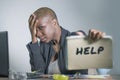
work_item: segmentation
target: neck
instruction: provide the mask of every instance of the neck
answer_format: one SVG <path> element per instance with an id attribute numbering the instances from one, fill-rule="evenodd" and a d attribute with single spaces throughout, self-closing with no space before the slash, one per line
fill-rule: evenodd
<path id="1" fill-rule="evenodd" d="M 54 40 L 58 41 L 56 42 L 59 43 L 60 41 L 61 34 L 61 30 L 60 26 L 57 26 L 55 31 Z"/>

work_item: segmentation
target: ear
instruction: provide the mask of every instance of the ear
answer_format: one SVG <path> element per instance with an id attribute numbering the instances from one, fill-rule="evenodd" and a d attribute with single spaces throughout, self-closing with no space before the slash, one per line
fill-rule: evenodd
<path id="1" fill-rule="evenodd" d="M 55 19 L 52 20 L 52 25 L 55 25 L 53 26 L 57 25 L 57 20 Z"/>

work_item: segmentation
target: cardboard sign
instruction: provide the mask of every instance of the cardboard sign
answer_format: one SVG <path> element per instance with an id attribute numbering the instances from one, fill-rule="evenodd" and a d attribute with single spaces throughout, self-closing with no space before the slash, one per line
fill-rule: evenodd
<path id="1" fill-rule="evenodd" d="M 66 63 L 67 63 L 66 66 L 68 70 L 77 70 L 82 69 L 97 68 L 112 68 L 112 38 L 110 36 L 106 36 L 103 38 L 97 41 L 93 42 L 92 42 L 85 37 L 75 36 L 71 36 L 66 38 L 67 42 L 67 48 Z"/>

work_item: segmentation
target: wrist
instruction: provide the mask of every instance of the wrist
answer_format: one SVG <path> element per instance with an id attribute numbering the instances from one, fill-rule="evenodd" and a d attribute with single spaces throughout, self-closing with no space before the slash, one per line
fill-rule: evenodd
<path id="1" fill-rule="evenodd" d="M 32 43 L 36 43 L 37 41 L 37 37 L 32 37 Z"/>

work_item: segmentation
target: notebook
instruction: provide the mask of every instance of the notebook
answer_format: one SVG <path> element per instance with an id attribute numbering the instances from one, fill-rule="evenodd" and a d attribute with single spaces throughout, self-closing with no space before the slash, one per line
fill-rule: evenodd
<path id="1" fill-rule="evenodd" d="M 110 36 L 105 36 L 101 39 L 97 41 L 93 42 L 86 37 L 76 36 L 70 36 L 66 38 L 67 42 L 66 46 L 67 50 L 66 55 L 66 68 L 69 70 L 78 70 L 83 69 L 98 68 L 112 68 L 112 64 L 113 66 L 112 61 L 112 37 Z"/>

